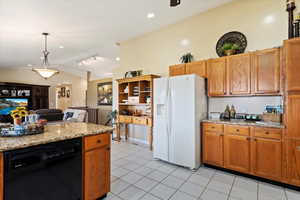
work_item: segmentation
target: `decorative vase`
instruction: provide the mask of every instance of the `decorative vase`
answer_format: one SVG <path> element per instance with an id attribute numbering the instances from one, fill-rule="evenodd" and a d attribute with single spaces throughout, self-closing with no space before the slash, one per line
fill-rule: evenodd
<path id="1" fill-rule="evenodd" d="M 225 54 L 226 56 L 230 56 L 236 54 L 236 50 L 234 49 L 230 49 L 232 50 L 225 50 Z"/>
<path id="2" fill-rule="evenodd" d="M 14 118 L 14 125 L 16 126 L 17 125 L 21 125 L 22 123 L 22 119 L 20 118 Z"/>

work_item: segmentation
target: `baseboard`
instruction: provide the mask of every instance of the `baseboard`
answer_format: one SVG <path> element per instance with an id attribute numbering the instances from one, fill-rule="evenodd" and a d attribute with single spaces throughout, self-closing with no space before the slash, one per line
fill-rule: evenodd
<path id="1" fill-rule="evenodd" d="M 145 140 L 135 138 L 131 137 L 129 137 L 128 140 L 129 142 L 134 143 L 145 146 L 149 146 L 148 142 Z M 125 140 L 125 136 L 121 136 L 121 139 L 124 140 Z M 113 135 L 114 139 L 116 136 L 115 132 Z"/>

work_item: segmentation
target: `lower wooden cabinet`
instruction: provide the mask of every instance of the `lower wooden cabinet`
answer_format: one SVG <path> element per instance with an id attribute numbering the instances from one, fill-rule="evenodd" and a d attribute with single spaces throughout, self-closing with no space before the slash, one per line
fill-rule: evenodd
<path id="1" fill-rule="evenodd" d="M 204 137 L 203 158 L 205 163 L 214 165 L 218 166 L 222 166 L 224 165 L 223 148 L 223 137 L 222 133 L 216 132 L 209 132 L 209 131 L 204 133 Z"/>
<path id="2" fill-rule="evenodd" d="M 107 136 L 110 139 L 110 134 L 100 134 L 102 135 L 90 136 L 84 138 L 84 157 L 83 162 L 84 178 L 84 200 L 94 200 L 99 198 L 107 194 L 110 190 L 110 141 L 111 140 L 107 140 Z M 95 141 L 100 141 L 99 144 L 102 143 L 101 145 L 93 145 L 93 148 L 88 146 L 90 143 L 86 141 L 93 141 L 95 137 Z M 99 136 L 104 138 L 100 139 L 99 140 Z M 104 141 L 107 144 L 103 144 Z"/>
<path id="3" fill-rule="evenodd" d="M 284 161 L 288 159 L 287 166 L 287 174 L 290 184 L 300 186 L 300 140 L 290 140 L 286 142 L 287 159 L 283 150 L 282 129 L 273 128 L 253 127 L 234 125 L 228 125 L 209 123 L 203 123 L 203 162 L 207 164 L 213 165 L 224 168 L 273 180 L 282 182 L 286 182 L 283 172 L 285 165 Z"/>
<path id="4" fill-rule="evenodd" d="M 281 140 L 270 139 L 260 138 L 254 138 L 252 141 L 251 145 L 252 151 L 251 150 L 252 159 L 251 161 L 253 173 L 258 176 L 271 179 L 274 180 L 280 181 L 282 177 L 282 144 Z"/>
<path id="5" fill-rule="evenodd" d="M 241 172 L 248 173 L 250 172 L 250 137 L 246 136 L 236 135 L 229 135 L 225 134 L 224 141 L 224 154 L 225 168 L 226 168 Z"/>
<path id="6" fill-rule="evenodd" d="M 300 140 L 290 139 L 286 141 L 287 159 L 287 175 L 289 182 L 289 184 L 300 186 Z"/>

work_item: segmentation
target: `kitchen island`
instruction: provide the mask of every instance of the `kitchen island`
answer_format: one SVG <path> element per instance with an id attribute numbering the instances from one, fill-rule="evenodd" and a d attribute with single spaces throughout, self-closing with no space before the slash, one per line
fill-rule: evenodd
<path id="1" fill-rule="evenodd" d="M 43 199 L 69 200 L 77 200 L 81 199 L 88 200 L 94 200 L 104 196 L 110 191 L 110 148 L 111 142 L 110 135 L 113 130 L 113 127 L 84 123 L 61 123 L 63 124 L 51 125 L 46 126 L 43 134 L 19 137 L 4 137 L 0 138 L 0 200 L 6 200 L 15 199 L 17 194 L 23 192 L 22 200 L 27 200 L 29 197 L 23 198 L 29 195 L 31 200 L 41 199 L 40 195 L 44 195 Z M 27 188 L 19 192 L 18 187 L 22 188 Z M 59 189 L 65 186 L 65 191 Z M 31 191 L 31 194 L 27 194 L 26 191 Z M 41 182 L 37 184 L 37 179 Z M 45 191 L 50 193 L 45 195 Z M 60 188 L 56 185 L 61 184 Z"/>

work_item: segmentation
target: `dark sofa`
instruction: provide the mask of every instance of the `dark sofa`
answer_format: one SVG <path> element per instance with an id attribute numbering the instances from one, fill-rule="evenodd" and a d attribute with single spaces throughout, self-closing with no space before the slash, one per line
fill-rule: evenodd
<path id="1" fill-rule="evenodd" d="M 59 121 L 63 120 L 63 118 L 64 114 L 62 110 L 58 109 L 39 109 L 41 110 L 36 110 L 34 113 L 39 115 L 39 119 L 46 119 L 48 121 Z"/>

